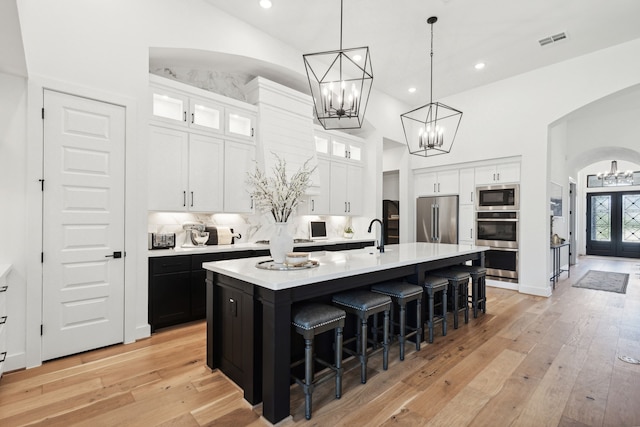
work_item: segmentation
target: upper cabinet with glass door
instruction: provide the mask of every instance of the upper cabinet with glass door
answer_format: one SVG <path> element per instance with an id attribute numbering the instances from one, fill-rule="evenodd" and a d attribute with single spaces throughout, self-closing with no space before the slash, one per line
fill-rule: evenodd
<path id="1" fill-rule="evenodd" d="M 334 158 L 340 158 L 356 162 L 362 162 L 362 147 L 360 143 L 352 141 L 348 139 L 339 137 L 333 137 L 332 140 L 331 153 Z"/>
<path id="2" fill-rule="evenodd" d="M 202 132 L 221 134 L 240 139 L 255 141 L 256 107 L 241 101 L 226 97 L 178 82 L 153 75 L 150 75 L 151 112 L 153 121 L 183 127 Z"/>

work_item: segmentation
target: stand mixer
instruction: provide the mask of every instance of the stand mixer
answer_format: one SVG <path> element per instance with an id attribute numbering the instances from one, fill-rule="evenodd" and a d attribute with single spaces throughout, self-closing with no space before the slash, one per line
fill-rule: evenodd
<path id="1" fill-rule="evenodd" d="M 189 247 L 203 246 L 208 239 L 209 233 L 205 232 L 205 225 L 201 223 L 191 222 L 187 222 L 182 225 L 185 234 L 185 238 L 182 248 Z"/>

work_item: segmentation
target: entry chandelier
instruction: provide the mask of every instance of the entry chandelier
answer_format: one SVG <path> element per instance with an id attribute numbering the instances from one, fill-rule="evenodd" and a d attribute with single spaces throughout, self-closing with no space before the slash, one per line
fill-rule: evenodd
<path id="1" fill-rule="evenodd" d="M 603 181 L 603 186 L 633 185 L 634 181 L 633 172 L 629 171 L 621 172 L 617 170 L 617 161 L 613 160 L 611 163 L 611 167 L 610 171 L 606 172 L 602 172 L 597 174 L 597 178 Z"/>
<path id="2" fill-rule="evenodd" d="M 365 47 L 342 49 L 342 29 L 343 1 L 341 0 L 340 23 L 340 49 L 331 51 L 308 54 L 304 54 L 303 57 L 313 99 L 317 119 L 325 129 L 347 129 L 360 128 L 364 121 L 364 116 L 372 86 L 373 76 L 369 48 Z"/>
<path id="3" fill-rule="evenodd" d="M 401 119 L 408 148 L 411 154 L 427 157 L 442 154 L 449 153 L 454 142 L 463 112 L 438 102 L 433 103 L 433 24 L 437 21 L 437 17 L 431 17 L 426 21 L 431 27 L 430 76 L 430 103 L 401 115 Z"/>

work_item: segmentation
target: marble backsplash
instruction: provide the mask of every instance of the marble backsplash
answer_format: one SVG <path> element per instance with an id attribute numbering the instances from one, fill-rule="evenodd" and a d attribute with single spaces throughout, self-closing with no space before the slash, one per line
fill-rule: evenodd
<path id="1" fill-rule="evenodd" d="M 261 214 L 246 215 L 240 214 L 221 214 L 158 212 L 148 212 L 148 233 L 176 233 L 176 246 L 180 246 L 184 242 L 185 234 L 181 225 L 186 222 L 199 222 L 206 225 L 217 226 L 225 226 L 233 229 L 234 234 L 241 234 L 241 239 L 235 239 L 235 243 L 251 243 L 261 240 L 268 240 L 273 232 L 273 219 Z M 370 238 L 379 235 L 380 231 L 376 229 L 375 234 L 366 233 L 370 219 L 362 217 L 328 216 L 303 216 L 296 216 L 289 220 L 289 231 L 294 238 L 309 238 L 309 221 L 326 221 L 328 239 L 342 237 L 344 228 L 349 224 L 355 230 L 354 238 Z"/>

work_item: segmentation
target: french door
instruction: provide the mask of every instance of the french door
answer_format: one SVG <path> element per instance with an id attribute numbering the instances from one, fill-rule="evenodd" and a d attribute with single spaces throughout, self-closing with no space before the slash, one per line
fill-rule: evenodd
<path id="1" fill-rule="evenodd" d="M 605 193 L 592 193 L 587 195 L 587 230 L 586 251 L 587 255 L 596 255 L 635 258 L 640 258 L 640 192 L 610 192 Z"/>

